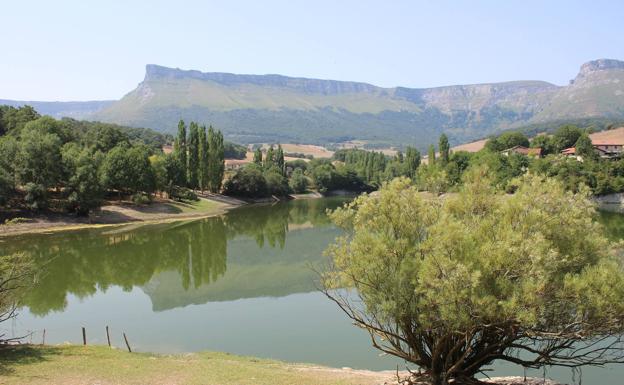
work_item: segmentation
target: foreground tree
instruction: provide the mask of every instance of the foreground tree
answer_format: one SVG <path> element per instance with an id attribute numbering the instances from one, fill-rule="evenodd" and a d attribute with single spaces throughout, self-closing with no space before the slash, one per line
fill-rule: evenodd
<path id="1" fill-rule="evenodd" d="M 424 199 L 407 179 L 396 179 L 383 187 L 377 196 L 362 196 L 332 214 L 332 219 L 347 232 L 327 250 L 333 261 L 332 268 L 322 275 L 325 291 L 356 324 L 369 332 L 374 346 L 384 352 L 401 358 L 422 368 L 425 379 L 435 385 L 477 383 L 474 377 L 495 360 L 507 361 L 528 368 L 540 368 L 548 365 L 574 367 L 624 362 L 623 342 L 624 322 L 624 278 L 621 259 L 614 256 L 600 226 L 591 220 L 595 213 L 586 190 L 576 194 L 568 193 L 558 181 L 528 176 L 519 181 L 515 195 L 496 193 L 485 169 L 476 169 L 458 195 L 440 200 Z M 356 290 L 335 290 L 339 286 Z M 413 372 L 408 384 L 418 375 Z"/>
<path id="2" fill-rule="evenodd" d="M 0 324 L 15 317 L 16 311 L 20 304 L 20 299 L 30 285 L 32 287 L 33 277 L 33 263 L 30 258 L 20 254 L 13 254 L 15 255 L 0 256 Z M 8 342 L 12 340 L 19 340 L 20 338 L 13 338 L 6 336 L 6 334 L 0 331 L 0 344 Z"/>
<path id="3" fill-rule="evenodd" d="M 450 154 L 450 147 L 449 143 L 448 138 L 444 133 L 440 135 L 439 140 L 440 163 L 444 166 L 449 162 Z"/>

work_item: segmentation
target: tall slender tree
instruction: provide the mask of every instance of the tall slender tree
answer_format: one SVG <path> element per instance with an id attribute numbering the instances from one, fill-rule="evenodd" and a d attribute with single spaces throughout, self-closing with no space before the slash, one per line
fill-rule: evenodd
<path id="1" fill-rule="evenodd" d="M 285 175 L 285 170 L 286 172 L 285 166 L 284 153 L 280 143 L 278 145 L 275 156 L 275 164 L 279 170 L 282 175 Z"/>
<path id="2" fill-rule="evenodd" d="M 439 145 L 440 159 L 441 163 L 443 166 L 447 164 L 449 160 L 450 154 L 450 148 L 448 138 L 444 133 L 440 135 L 439 140 Z"/>
<path id="3" fill-rule="evenodd" d="M 257 148 L 254 153 L 254 155 L 253 162 L 256 164 L 261 166 L 262 164 L 262 152 L 261 148 Z"/>
<path id="4" fill-rule="evenodd" d="M 215 131 L 211 125 L 208 130 L 208 170 L 209 188 L 211 192 L 220 192 L 225 168 L 224 161 L 224 142 L 222 133 L 219 130 Z"/>
<path id="5" fill-rule="evenodd" d="M 268 169 L 274 165 L 274 159 L 275 155 L 274 150 L 272 144 L 267 151 L 265 156 L 264 163 L 264 168 L 267 169 Z"/>
<path id="6" fill-rule="evenodd" d="M 432 144 L 431 144 L 428 149 L 428 165 L 432 165 L 435 164 L 436 160 L 435 155 L 435 146 Z"/>
<path id="7" fill-rule="evenodd" d="M 189 128 L 188 153 L 188 187 L 195 189 L 199 188 L 199 177 L 200 165 L 199 148 L 200 144 L 199 131 L 199 125 L 195 122 L 191 122 Z"/>
<path id="8" fill-rule="evenodd" d="M 183 175 L 183 184 L 186 184 L 187 180 L 187 172 L 188 168 L 187 159 L 187 149 L 186 138 L 187 132 L 185 122 L 181 119 L 178 124 L 178 133 L 177 137 L 174 142 L 174 155 L 177 159 L 181 168 L 181 175 Z"/>
<path id="9" fill-rule="evenodd" d="M 416 148 L 408 146 L 406 149 L 405 162 L 405 168 L 407 176 L 413 179 L 416 177 L 418 168 L 420 165 L 421 159 L 421 154 Z"/>
<path id="10" fill-rule="evenodd" d="M 208 148 L 206 126 L 202 125 L 199 131 L 199 184 L 202 191 L 207 189 L 209 184 L 208 161 Z"/>

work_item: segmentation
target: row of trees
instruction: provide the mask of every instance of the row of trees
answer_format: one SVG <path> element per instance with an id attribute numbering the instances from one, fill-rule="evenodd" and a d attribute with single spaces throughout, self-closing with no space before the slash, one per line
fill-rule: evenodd
<path id="1" fill-rule="evenodd" d="M 222 133 L 211 126 L 206 130 L 206 126 L 200 126 L 195 122 L 190 123 L 187 135 L 187 127 L 183 120 L 179 120 L 178 133 L 174 143 L 173 156 L 180 169 L 171 182 L 179 186 L 186 186 L 192 189 L 208 190 L 212 192 L 220 192 L 225 169 L 225 147 Z"/>
<path id="2" fill-rule="evenodd" d="M 190 145 L 187 150 L 186 136 L 173 154 L 164 154 L 161 147 L 172 139 L 147 129 L 135 129 L 93 122 L 81 122 L 69 119 L 57 120 L 47 116 L 41 116 L 28 106 L 18 108 L 2 106 L 0 110 L 0 123 L 2 134 L 0 138 L 0 205 L 37 210 L 48 208 L 84 214 L 100 206 L 107 195 L 122 197 L 130 195 L 137 202 L 148 203 L 155 191 L 167 192 L 174 198 L 194 198 L 185 188 L 207 188 L 214 192 L 220 190 L 224 167 L 224 146 L 222 133 L 211 128 L 204 136 L 196 124 L 191 125 Z M 192 159 L 191 163 L 181 159 Z"/>

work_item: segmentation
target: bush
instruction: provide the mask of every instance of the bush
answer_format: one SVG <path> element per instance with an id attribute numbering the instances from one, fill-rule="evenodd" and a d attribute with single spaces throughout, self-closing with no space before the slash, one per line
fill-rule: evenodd
<path id="1" fill-rule="evenodd" d="M 151 198 L 149 195 L 142 193 L 137 193 L 133 195 L 132 196 L 131 200 L 132 198 L 133 203 L 145 205 L 151 203 Z"/>
<path id="2" fill-rule="evenodd" d="M 199 200 L 195 192 L 190 189 L 182 187 L 171 185 L 168 189 L 168 194 L 171 199 L 179 201 L 184 201 L 182 200 L 191 201 L 195 201 Z"/>
<path id="3" fill-rule="evenodd" d="M 48 204 L 47 197 L 47 190 L 43 185 L 34 183 L 27 183 L 25 186 L 25 202 L 28 208 L 34 211 L 38 211 L 47 208 Z"/>
<path id="4" fill-rule="evenodd" d="M 273 170 L 268 170 L 264 175 L 267 187 L 268 192 L 272 195 L 279 196 L 284 196 L 289 194 L 290 190 L 287 178 L 286 178 L 281 174 L 277 171 Z"/>
<path id="5" fill-rule="evenodd" d="M 226 195 L 246 197 L 265 197 L 269 195 L 269 191 L 267 186 L 267 182 L 259 166 L 255 165 L 249 165 L 237 171 L 225 184 L 224 192 Z"/>
<path id="6" fill-rule="evenodd" d="M 304 175 L 301 169 L 296 169 L 292 174 L 289 184 L 291 189 L 296 193 L 302 193 L 306 191 L 308 186 L 308 180 Z"/>

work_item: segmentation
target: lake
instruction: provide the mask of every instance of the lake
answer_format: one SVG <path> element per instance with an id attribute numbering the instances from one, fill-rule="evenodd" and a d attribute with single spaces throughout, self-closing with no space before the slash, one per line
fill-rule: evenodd
<path id="1" fill-rule="evenodd" d="M 327 218 L 325 210 L 335 208 L 345 202 L 345 198 L 323 198 L 237 208 L 220 217 L 153 225 L 133 225 L 24 236 L 0 240 L 1 253 L 23 252 L 31 254 L 43 272 L 36 287 L 27 294 L 24 307 L 17 318 L 3 327 L 13 336 L 32 332 L 32 342 L 39 343 L 46 328 L 46 343 L 82 343 L 81 327 L 86 327 L 88 344 L 106 344 L 105 326 L 110 326 L 113 345 L 123 348 L 122 332 L 126 333 L 133 350 L 166 353 L 212 350 L 297 362 L 379 370 L 405 367 L 400 361 L 379 355 L 371 346 L 368 335 L 352 325 L 345 315 L 316 288 L 317 274 L 313 271 L 324 263 L 323 251 L 340 233 Z M 598 385 L 621 385 L 623 368 L 584 369 L 583 383 Z M 601 213 L 600 219 L 606 226 L 609 237 L 616 239 L 624 238 L 624 215 Z M 496 366 L 495 375 L 523 375 L 522 368 L 504 364 Z M 570 370 L 552 369 L 547 375 L 561 381 L 571 382 Z"/>

